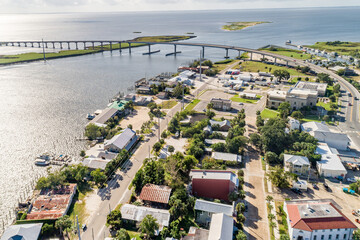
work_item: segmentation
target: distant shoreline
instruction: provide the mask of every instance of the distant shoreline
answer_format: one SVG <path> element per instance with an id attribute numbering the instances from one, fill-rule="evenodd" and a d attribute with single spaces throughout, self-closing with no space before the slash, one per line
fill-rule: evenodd
<path id="1" fill-rule="evenodd" d="M 102 46 L 88 47 L 82 50 L 65 50 L 57 52 L 51 52 L 45 53 L 46 60 L 62 58 L 81 56 L 85 55 L 94 54 L 106 51 L 110 51 L 110 43 Z M 28 53 L 24 53 L 13 55 L 0 55 L 0 66 L 7 66 L 9 65 L 25 63 L 44 60 L 43 53 L 32 52 Z M 138 37 L 130 41 L 140 41 L 151 42 L 173 42 L 191 39 L 197 36 L 185 36 L 181 35 L 175 36 L 168 36 L 164 35 L 162 36 L 148 36 Z M 131 48 L 144 46 L 147 44 L 133 42 L 131 44 Z M 118 43 L 116 44 L 112 44 L 111 50 L 120 50 L 120 44 Z M 125 49 L 129 48 L 129 43 L 121 43 L 121 49 Z"/>

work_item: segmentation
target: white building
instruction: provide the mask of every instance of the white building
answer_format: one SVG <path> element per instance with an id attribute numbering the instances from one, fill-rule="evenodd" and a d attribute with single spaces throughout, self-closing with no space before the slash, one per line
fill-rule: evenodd
<path id="1" fill-rule="evenodd" d="M 296 181 L 293 181 L 292 184 L 292 189 L 306 190 L 304 191 L 306 191 L 308 187 L 308 182 L 304 180 L 300 180 Z"/>
<path id="2" fill-rule="evenodd" d="M 295 88 L 300 89 L 306 89 L 313 90 L 317 91 L 319 96 L 325 96 L 326 91 L 328 83 L 324 83 L 310 82 L 298 81 L 295 86 Z"/>
<path id="3" fill-rule="evenodd" d="M 299 130 L 300 128 L 300 121 L 296 119 L 292 118 L 289 119 L 290 130 Z"/>
<path id="4" fill-rule="evenodd" d="M 332 199 L 326 199 L 322 200 L 311 200 L 285 201 L 284 206 L 284 210 L 286 213 L 288 222 L 290 239 L 299 240 L 329 240 L 327 239 L 336 240 L 351 240 L 353 232 L 357 227 L 339 210 L 341 209 Z"/>
<path id="5" fill-rule="evenodd" d="M 350 140 L 347 135 L 347 134 L 331 132 L 327 125 L 323 123 L 315 122 L 308 122 L 301 125 L 301 130 L 307 132 L 318 140 L 318 141 L 327 143 L 331 148 L 335 148 L 339 150 L 348 150 L 348 148 L 350 144 Z"/>
<path id="6" fill-rule="evenodd" d="M 124 131 L 119 134 L 114 136 L 114 137 L 107 141 L 105 141 L 104 148 L 105 150 L 113 152 L 119 152 L 124 149 L 126 149 L 128 151 L 131 149 L 136 142 L 137 141 L 137 137 L 136 132 L 129 128 L 126 128 Z"/>
<path id="7" fill-rule="evenodd" d="M 310 163 L 307 157 L 303 156 L 292 155 L 288 154 L 284 154 L 284 164 L 285 170 L 300 175 L 309 175 Z"/>
<path id="8" fill-rule="evenodd" d="M 211 220 L 208 240 L 232 240 L 233 238 L 233 223 L 234 221 L 232 217 L 228 216 L 223 213 L 216 213 L 218 214 L 213 214 Z"/>
<path id="9" fill-rule="evenodd" d="M 326 177 L 337 177 L 341 176 L 345 177 L 347 173 L 347 171 L 343 165 L 340 158 L 339 158 L 337 150 L 333 148 L 331 148 L 326 144 L 322 144 L 317 147 L 317 148 L 315 152 L 316 154 L 320 154 L 321 156 L 321 160 L 317 162 L 317 169 L 320 175 Z"/>

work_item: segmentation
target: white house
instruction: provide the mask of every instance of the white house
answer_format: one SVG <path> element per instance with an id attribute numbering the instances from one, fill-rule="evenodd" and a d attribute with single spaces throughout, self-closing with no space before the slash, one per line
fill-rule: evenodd
<path id="1" fill-rule="evenodd" d="M 288 154 L 284 154 L 284 166 L 286 171 L 289 171 L 298 175 L 309 175 L 310 163 L 307 157 L 303 156 L 292 155 Z"/>
<path id="2" fill-rule="evenodd" d="M 300 121 L 296 119 L 292 118 L 290 118 L 289 121 L 290 130 L 299 130 L 300 128 Z"/>
<path id="3" fill-rule="evenodd" d="M 232 240 L 233 238 L 233 225 L 234 221 L 232 217 L 228 216 L 223 213 L 216 213 L 218 214 L 213 214 L 211 220 L 208 240 Z"/>
<path id="4" fill-rule="evenodd" d="M 308 187 L 308 182 L 304 180 L 300 180 L 296 181 L 293 181 L 292 184 L 292 189 L 297 189 L 304 190 L 306 191 Z"/>
<path id="5" fill-rule="evenodd" d="M 339 150 L 348 150 L 348 146 L 350 145 L 350 140 L 346 134 L 340 133 L 331 132 L 327 125 L 323 123 L 315 122 L 308 122 L 301 125 L 301 127 L 302 131 L 306 131 L 307 132 L 318 140 L 318 141 L 327 143 L 330 147 L 335 148 Z"/>
<path id="6" fill-rule="evenodd" d="M 285 201 L 284 206 L 285 213 L 286 211 L 289 230 L 290 239 L 299 240 L 329 240 L 327 239 L 336 240 L 351 240 L 353 232 L 358 227 L 351 221 L 340 211 L 342 209 L 331 199 L 324 199 L 322 200 L 303 200 Z"/>
<path id="7" fill-rule="evenodd" d="M 326 177 L 337 177 L 341 176 L 345 177 L 347 173 L 347 171 L 343 165 L 340 158 L 339 158 L 337 150 L 333 148 L 331 148 L 326 144 L 320 144 L 317 148 L 315 152 L 316 154 L 320 154 L 321 156 L 321 160 L 317 162 L 317 169 L 320 175 Z"/>
<path id="8" fill-rule="evenodd" d="M 119 152 L 124 149 L 128 151 L 131 149 L 136 142 L 137 141 L 137 137 L 136 132 L 129 128 L 127 128 L 119 134 L 114 136 L 114 137 L 107 141 L 105 141 L 104 148 L 105 150 L 113 152 Z"/>

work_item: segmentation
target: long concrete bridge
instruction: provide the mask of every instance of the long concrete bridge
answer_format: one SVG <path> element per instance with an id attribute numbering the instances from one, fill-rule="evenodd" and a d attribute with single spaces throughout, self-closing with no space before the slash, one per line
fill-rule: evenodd
<path id="1" fill-rule="evenodd" d="M 202 57 L 205 58 L 205 48 L 216 48 L 225 50 L 225 58 L 229 58 L 229 50 L 238 52 L 239 57 L 243 51 L 250 54 L 249 57 L 251 61 L 253 58 L 253 54 L 258 54 L 262 56 L 262 58 L 270 57 L 274 59 L 274 63 L 276 63 L 278 59 L 284 60 L 287 65 L 290 60 L 283 56 L 263 51 L 248 48 L 233 46 L 217 44 L 200 43 L 182 42 L 157 42 L 135 41 L 128 40 L 130 41 L 123 40 L 119 41 L 115 40 L 79 40 L 73 41 L 4 41 L 0 42 L 0 46 L 32 47 L 32 48 L 36 47 L 40 48 L 42 47 L 46 48 L 61 49 L 75 50 L 82 49 L 91 49 L 100 48 L 100 50 L 105 50 L 105 46 L 109 51 L 118 50 L 122 52 L 123 49 L 122 44 L 129 44 L 126 47 L 131 54 L 132 47 L 136 44 L 140 44 L 148 46 L 148 52 L 143 53 L 147 55 L 159 52 L 159 50 L 154 51 L 150 50 L 152 45 L 169 45 L 174 47 L 174 51 L 166 54 L 166 56 L 179 54 L 180 52 L 177 47 L 179 46 L 190 47 L 200 47 L 202 50 Z M 113 47 L 116 43 L 120 47 Z"/>

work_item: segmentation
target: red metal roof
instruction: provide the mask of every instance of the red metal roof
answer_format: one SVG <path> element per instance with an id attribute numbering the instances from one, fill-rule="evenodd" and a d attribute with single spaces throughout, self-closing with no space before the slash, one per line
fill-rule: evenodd
<path id="1" fill-rule="evenodd" d="M 139 198 L 144 201 L 148 201 L 167 204 L 169 200 L 171 192 L 171 188 L 167 186 L 162 185 L 146 184 L 142 189 L 141 193 Z"/>
<path id="2" fill-rule="evenodd" d="M 338 217 L 321 217 L 305 218 L 301 218 L 298 207 L 300 205 L 308 204 L 305 200 L 304 203 L 300 203 L 295 204 L 291 203 L 287 204 L 288 218 L 289 216 L 291 226 L 294 228 L 306 231 L 314 231 L 312 230 L 330 229 L 357 228 L 356 225 L 347 218 L 332 202 L 327 202 L 330 206 L 334 208 L 342 216 Z M 317 203 L 310 203 L 313 204 L 319 204 Z M 321 204 L 325 204 L 322 201 Z"/>

